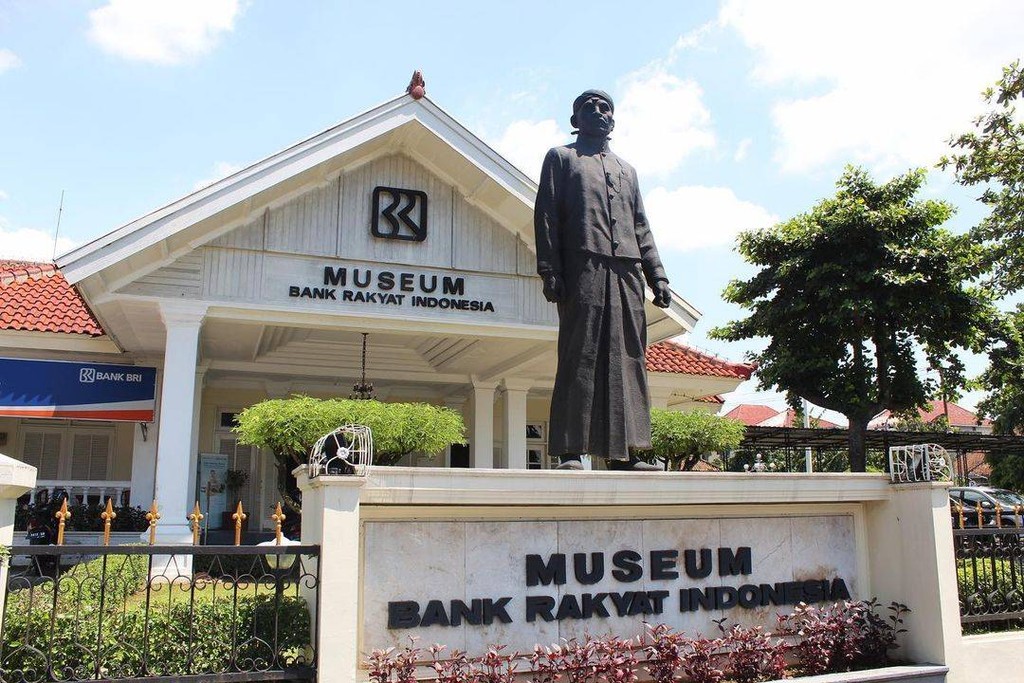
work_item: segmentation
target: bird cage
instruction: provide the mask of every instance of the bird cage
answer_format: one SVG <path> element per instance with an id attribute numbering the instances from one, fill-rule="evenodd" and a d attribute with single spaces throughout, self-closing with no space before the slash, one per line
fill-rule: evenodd
<path id="1" fill-rule="evenodd" d="M 947 481 L 951 479 L 953 465 L 951 455 L 941 446 L 937 444 L 914 444 L 916 445 L 894 446 L 889 448 L 889 462 L 892 483 L 899 483 L 933 481 Z"/>
<path id="2" fill-rule="evenodd" d="M 347 424 L 336 429 L 320 438 L 311 449 L 309 460 L 309 477 L 315 477 L 321 475 L 350 475 L 356 473 L 356 466 L 367 466 L 372 464 L 373 446 L 371 430 L 366 426 L 354 424 Z"/>

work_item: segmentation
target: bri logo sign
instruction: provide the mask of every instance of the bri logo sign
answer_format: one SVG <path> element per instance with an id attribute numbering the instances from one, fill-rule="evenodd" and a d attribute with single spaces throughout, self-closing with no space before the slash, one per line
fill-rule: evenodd
<path id="1" fill-rule="evenodd" d="M 147 422 L 154 420 L 156 370 L 152 368 L 126 365 L 4 358 L 0 358 L 0 416 L 12 416 L 22 418 L 62 418 L 135 421 Z"/>

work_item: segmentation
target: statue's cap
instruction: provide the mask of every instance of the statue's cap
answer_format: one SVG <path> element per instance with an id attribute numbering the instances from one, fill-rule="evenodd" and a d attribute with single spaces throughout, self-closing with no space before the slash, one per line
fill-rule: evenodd
<path id="1" fill-rule="evenodd" d="M 577 113 L 587 99 L 596 96 L 606 101 L 614 114 L 614 104 L 613 100 L 609 94 L 602 90 L 596 89 L 588 89 L 579 95 L 573 102 L 573 114 Z"/>

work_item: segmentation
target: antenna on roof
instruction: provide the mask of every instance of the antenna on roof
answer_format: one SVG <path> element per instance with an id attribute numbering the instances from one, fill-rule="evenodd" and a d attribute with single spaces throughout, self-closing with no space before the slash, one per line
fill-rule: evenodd
<path id="1" fill-rule="evenodd" d="M 62 215 L 65 190 L 62 190 L 61 194 L 56 225 L 52 256 L 50 260 L 55 260 L 56 255 L 60 224 Z"/>

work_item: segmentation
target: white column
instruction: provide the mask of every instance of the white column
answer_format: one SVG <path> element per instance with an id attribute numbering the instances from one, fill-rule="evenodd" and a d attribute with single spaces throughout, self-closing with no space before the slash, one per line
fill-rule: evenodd
<path id="1" fill-rule="evenodd" d="M 188 488 L 190 466 L 192 461 L 193 425 L 195 414 L 196 382 L 199 334 L 205 312 L 205 306 L 161 303 L 161 313 L 166 329 L 166 335 L 155 481 L 155 497 L 162 517 L 157 528 L 161 543 L 192 542 L 187 520 L 191 492 Z"/>
<path id="2" fill-rule="evenodd" d="M 34 489 L 36 482 L 36 468 L 13 458 L 0 454 L 0 545 L 9 548 L 13 545 L 15 511 L 17 499 L 25 493 Z M 9 561 L 0 561 L 0 591 L 0 621 L 4 611 L 4 603 L 8 581 L 8 569 Z"/>
<path id="3" fill-rule="evenodd" d="M 957 576 L 946 483 L 891 485 L 889 500 L 869 503 L 866 507 L 866 544 L 862 543 L 861 554 L 866 559 L 870 585 L 858 587 L 862 595 L 877 597 L 883 607 L 894 600 L 909 605 L 913 611 L 906 618 L 907 633 L 901 636 L 900 656 L 915 662 L 925 662 L 955 666 L 962 646 Z M 975 681 L 974 677 L 961 678 L 951 672 L 949 681 Z"/>
<path id="4" fill-rule="evenodd" d="M 130 505 L 141 507 L 148 510 L 154 498 L 155 472 L 158 434 L 158 422 L 147 423 L 145 438 L 141 422 L 134 426 L 131 475 Z"/>
<path id="5" fill-rule="evenodd" d="M 527 469 L 526 413 L 527 403 L 527 392 L 532 382 L 526 380 L 505 378 L 502 383 L 504 392 L 504 406 L 503 415 L 505 460 L 509 469 Z"/>
<path id="6" fill-rule="evenodd" d="M 317 625 L 318 680 L 354 683 L 358 680 L 360 656 L 357 646 L 360 628 L 359 616 L 361 555 L 360 540 L 360 490 L 366 481 L 364 477 L 331 477 L 309 480 L 304 472 L 296 470 L 298 485 L 303 494 L 302 543 L 321 545 L 318 583 L 321 596 L 320 605 L 330 613 L 317 614 L 317 604 L 308 582 L 303 581 L 301 589 L 310 609 L 312 623 Z"/>
<path id="7" fill-rule="evenodd" d="M 186 508 L 190 513 L 195 502 L 199 496 L 197 489 L 196 479 L 198 471 L 199 447 L 199 430 L 201 417 L 202 397 L 205 384 L 205 378 L 207 366 L 198 366 L 195 372 L 193 403 L 192 428 L 189 452 L 190 458 L 189 463 Z"/>
<path id="8" fill-rule="evenodd" d="M 493 468 L 494 428 L 494 403 L 496 383 L 478 381 L 474 379 L 471 398 L 472 420 L 472 425 L 470 437 L 470 450 L 471 468 Z"/>

